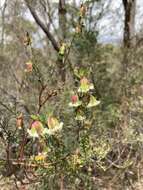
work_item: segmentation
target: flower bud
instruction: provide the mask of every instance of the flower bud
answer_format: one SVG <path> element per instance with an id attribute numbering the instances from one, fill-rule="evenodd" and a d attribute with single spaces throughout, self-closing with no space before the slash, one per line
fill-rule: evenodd
<path id="1" fill-rule="evenodd" d="M 80 17 L 84 17 L 86 13 L 87 9 L 87 7 L 85 5 L 81 4 L 80 9 Z"/>
<path id="2" fill-rule="evenodd" d="M 71 100 L 71 101 L 73 104 L 77 102 L 78 100 L 78 96 L 76 95 L 72 95 Z"/>
<path id="3" fill-rule="evenodd" d="M 24 71 L 28 72 L 32 72 L 33 68 L 33 65 L 31 61 L 30 61 L 26 63 L 26 70 Z"/>
<path id="4" fill-rule="evenodd" d="M 22 113 L 17 117 L 16 124 L 17 128 L 21 129 L 23 126 L 23 114 Z"/>
<path id="5" fill-rule="evenodd" d="M 38 134 L 42 134 L 43 130 L 43 126 L 41 122 L 39 121 L 34 121 L 31 126 L 31 128 L 34 128 Z"/>

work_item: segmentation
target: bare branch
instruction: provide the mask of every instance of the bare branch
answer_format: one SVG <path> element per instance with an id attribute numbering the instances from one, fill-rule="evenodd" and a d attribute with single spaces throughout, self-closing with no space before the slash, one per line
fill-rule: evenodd
<path id="1" fill-rule="evenodd" d="M 57 42 L 53 36 L 48 29 L 40 19 L 37 14 L 33 7 L 31 6 L 28 0 L 25 0 L 26 3 L 28 8 L 29 8 L 30 11 L 37 24 L 39 25 L 46 35 L 51 42 L 54 48 L 57 52 L 59 51 L 59 47 Z"/>

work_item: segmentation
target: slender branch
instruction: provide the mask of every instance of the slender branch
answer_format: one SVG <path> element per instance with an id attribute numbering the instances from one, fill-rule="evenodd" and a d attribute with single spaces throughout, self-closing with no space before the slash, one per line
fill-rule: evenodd
<path id="1" fill-rule="evenodd" d="M 28 8 L 29 8 L 30 11 L 37 24 L 39 25 L 46 35 L 51 42 L 54 48 L 58 53 L 59 50 L 59 46 L 57 42 L 53 36 L 48 29 L 40 19 L 37 14 L 33 7 L 30 5 L 29 0 L 25 0 L 26 3 Z"/>

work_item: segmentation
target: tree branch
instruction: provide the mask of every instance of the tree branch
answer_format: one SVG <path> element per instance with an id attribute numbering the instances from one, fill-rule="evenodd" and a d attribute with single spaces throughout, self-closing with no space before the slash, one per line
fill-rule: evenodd
<path id="1" fill-rule="evenodd" d="M 28 8 L 29 8 L 30 11 L 37 24 L 39 25 L 48 38 L 51 42 L 54 48 L 57 52 L 59 51 L 59 47 L 57 42 L 53 36 L 48 29 L 40 19 L 34 9 L 30 4 L 28 0 L 25 0 L 26 3 Z"/>

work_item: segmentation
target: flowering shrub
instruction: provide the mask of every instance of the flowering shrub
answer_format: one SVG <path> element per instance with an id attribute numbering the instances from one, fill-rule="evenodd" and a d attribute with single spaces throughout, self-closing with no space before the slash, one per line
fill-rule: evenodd
<path id="1" fill-rule="evenodd" d="M 37 105 L 35 110 L 26 117 L 24 113 L 16 110 L 16 125 L 11 142 L 16 152 L 14 158 L 10 153 L 10 149 L 8 145 L 7 160 L 5 164 L 10 168 L 14 168 L 10 176 L 14 174 L 16 181 L 21 181 L 22 184 L 35 182 L 36 183 L 42 182 L 45 187 L 44 179 L 53 175 L 58 176 L 62 180 L 66 175 L 70 177 L 67 183 L 74 180 L 78 181 L 79 179 L 73 176 L 78 174 L 76 173 L 85 167 L 93 155 L 93 147 L 92 140 L 90 137 L 91 130 L 93 126 L 92 119 L 93 121 L 92 114 L 93 110 L 100 102 L 94 95 L 94 91 L 95 91 L 93 83 L 89 79 L 90 77 L 83 68 L 75 68 L 73 75 L 77 77 L 78 87 L 73 87 L 74 90 L 66 98 L 68 101 L 64 106 L 65 110 L 68 110 L 68 117 L 74 116 L 70 118 L 73 123 L 72 127 L 70 121 L 64 121 L 60 114 L 53 113 L 53 109 L 49 111 L 47 104 L 54 97 L 58 96 L 59 92 L 59 89 L 53 90 L 48 88 L 48 86 L 43 77 L 43 74 L 39 65 L 38 64 L 34 54 L 34 50 L 32 46 L 32 40 L 30 34 L 27 32 L 24 38 L 23 44 L 29 53 L 29 58 L 24 67 L 24 75 L 28 78 L 33 77 L 33 81 L 29 82 L 37 81 L 38 93 Z M 65 64 L 68 58 L 72 46 L 72 42 L 84 34 L 84 19 L 86 15 L 87 9 L 86 5 L 81 4 L 78 14 L 78 19 L 73 36 L 73 38 L 69 44 L 63 41 L 60 45 L 58 55 L 59 62 Z M 19 172 L 23 174 L 19 179 Z M 71 138 L 67 136 L 71 134 Z M 29 96 L 33 96 L 30 93 Z"/>
<path id="2" fill-rule="evenodd" d="M 107 77 L 101 75 L 101 80 L 103 77 L 104 85 L 102 83 L 101 91 L 103 91 L 101 98 L 97 94 L 97 85 L 99 89 L 103 80 L 94 81 L 93 73 L 89 56 L 86 64 L 86 68 L 79 63 L 79 65 L 68 63 L 70 50 L 76 48 L 85 52 L 90 49 L 84 47 L 94 41 L 90 38 L 90 43 L 86 43 L 86 36 L 92 34 L 85 29 L 85 18 L 88 10 L 86 4 L 82 3 L 78 11 L 78 17 L 72 38 L 70 43 L 63 41 L 59 44 L 58 57 L 58 63 L 62 64 L 66 67 L 70 67 L 73 78 L 62 84 L 56 79 L 57 86 L 53 87 L 55 83 L 51 84 L 46 72 L 45 78 L 41 66 L 37 60 L 36 54 L 32 45 L 32 40 L 30 34 L 26 33 L 23 44 L 27 51 L 29 51 L 29 56 L 24 66 L 23 76 L 28 80 L 23 85 L 27 86 L 30 98 L 36 96 L 34 105 L 26 115 L 23 111 L 18 111 L 16 105 L 12 110 L 11 106 L 5 107 L 11 114 L 6 121 L 3 121 L 2 132 L 0 131 L 1 138 L 6 150 L 6 159 L 2 159 L 1 163 L 1 167 L 3 171 L 3 176 L 11 177 L 15 181 L 17 186 L 19 181 L 24 185 L 30 185 L 34 189 L 64 189 L 83 189 L 87 190 L 96 189 L 100 189 L 100 183 L 102 176 L 104 182 L 104 175 L 114 176 L 117 182 L 115 173 L 121 173 L 121 177 L 118 177 L 119 180 L 124 178 L 128 180 L 129 175 L 134 175 L 134 160 L 136 157 L 136 162 L 141 157 L 139 153 L 142 147 L 142 134 L 136 129 L 132 127 L 134 122 L 131 118 L 129 123 L 123 119 L 127 115 L 121 112 L 125 108 L 131 106 L 133 110 L 139 104 L 133 100 L 125 100 L 125 105 L 120 105 L 116 98 L 112 101 L 110 95 L 115 92 L 115 89 L 109 88 L 108 83 L 110 83 Z M 7 132 L 7 123 L 10 119 L 10 130 Z M 101 69 L 100 73 L 104 68 L 102 64 L 97 64 Z M 104 88 L 106 88 L 105 95 L 103 96 L 104 92 Z M 95 42 L 96 36 L 92 36 Z M 31 85 L 33 88 L 30 94 Z"/>

